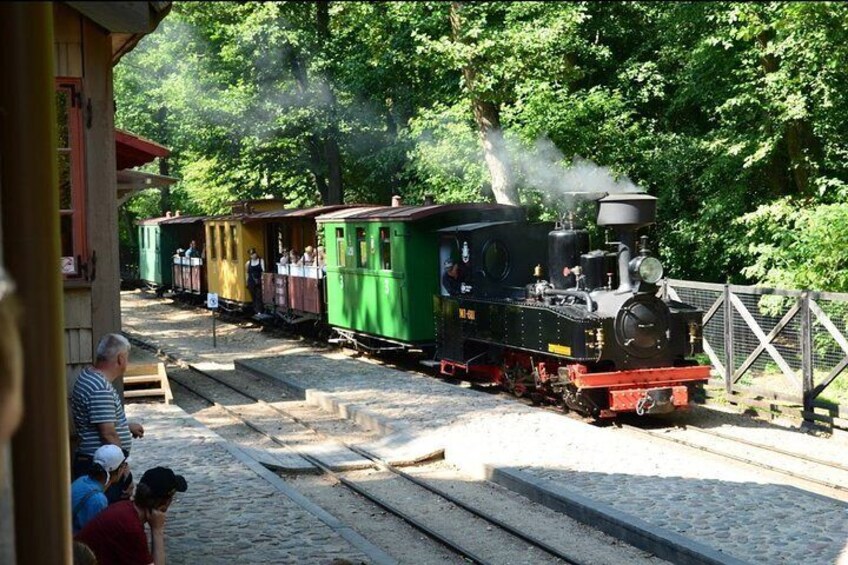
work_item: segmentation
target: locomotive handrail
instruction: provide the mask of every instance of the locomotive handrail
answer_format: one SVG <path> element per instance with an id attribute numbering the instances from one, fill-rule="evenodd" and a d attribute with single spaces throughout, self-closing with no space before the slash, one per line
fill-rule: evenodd
<path id="1" fill-rule="evenodd" d="M 583 299 L 589 312 L 595 312 L 596 306 L 589 293 L 585 291 L 557 289 L 546 289 L 543 295 L 570 296 Z"/>

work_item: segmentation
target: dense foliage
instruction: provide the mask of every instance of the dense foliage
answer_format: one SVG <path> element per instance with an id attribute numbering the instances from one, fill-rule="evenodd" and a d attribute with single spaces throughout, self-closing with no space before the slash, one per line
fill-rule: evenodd
<path id="1" fill-rule="evenodd" d="M 513 168 L 518 195 L 535 216 L 549 217 L 559 198 L 536 173 L 558 159 L 566 167 L 578 156 L 625 176 L 660 199 L 656 235 L 664 261 L 673 277 L 848 290 L 848 265 L 841 255 L 848 219 L 848 7 L 842 3 L 386 2 L 236 3 L 177 3 L 169 17 L 116 67 L 117 124 L 173 148 L 168 172 L 182 179 L 169 194 L 147 193 L 129 202 L 124 220 L 169 208 L 208 213 L 221 212 L 229 200 L 267 195 L 286 197 L 298 205 L 332 201 L 342 194 L 346 202 L 386 202 L 393 192 L 419 203 L 427 192 L 441 202 L 494 199 L 480 135 L 479 102 L 487 103 L 500 122 L 505 143 L 501 158 Z"/>

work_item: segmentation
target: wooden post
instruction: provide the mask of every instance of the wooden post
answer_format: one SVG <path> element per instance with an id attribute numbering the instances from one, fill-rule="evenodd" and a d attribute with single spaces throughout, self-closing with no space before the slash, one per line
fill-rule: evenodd
<path id="1" fill-rule="evenodd" d="M 808 417 L 806 413 L 812 413 L 814 401 L 813 392 L 814 387 L 813 376 L 813 359 L 812 336 L 812 329 L 810 305 L 810 295 L 809 291 L 804 291 L 801 296 L 801 308 L 799 312 L 801 319 L 801 326 L 800 345 L 802 360 L 802 393 L 804 409 L 804 420 L 813 423 Z"/>
<path id="2" fill-rule="evenodd" d="M 70 489 L 70 462 L 64 354 L 62 283 L 60 267 L 59 192 L 56 154 L 57 134 L 55 105 L 53 4 L 44 2 L 0 3 L 0 72 L 5 78 L 0 94 L 0 156 L 2 164 L 0 183 L 2 239 L 6 268 L 16 282 L 23 309 L 22 336 L 25 372 L 24 389 L 24 418 L 12 442 L 15 542 L 18 564 L 71 564 Z"/>
<path id="3" fill-rule="evenodd" d="M 735 365 L 734 358 L 733 335 L 733 309 L 729 284 L 724 284 L 724 331 L 725 353 L 725 384 L 726 392 L 729 398 L 732 392 L 734 367 Z"/>

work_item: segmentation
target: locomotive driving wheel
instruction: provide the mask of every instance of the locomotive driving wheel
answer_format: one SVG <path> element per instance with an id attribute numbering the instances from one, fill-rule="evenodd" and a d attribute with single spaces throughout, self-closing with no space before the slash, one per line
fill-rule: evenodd
<path id="1" fill-rule="evenodd" d="M 528 392 L 528 382 L 532 382 L 532 374 L 523 367 L 519 365 L 509 366 L 505 364 L 503 367 L 504 385 L 507 390 L 518 398 L 524 397 Z"/>

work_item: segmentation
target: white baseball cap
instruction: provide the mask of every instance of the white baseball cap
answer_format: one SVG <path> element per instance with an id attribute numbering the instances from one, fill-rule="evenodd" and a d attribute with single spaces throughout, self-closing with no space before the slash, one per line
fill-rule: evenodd
<path id="1" fill-rule="evenodd" d="M 107 481 L 110 474 L 118 469 L 125 459 L 123 451 L 119 446 L 112 444 L 106 444 L 97 449 L 93 457 L 93 463 L 101 466 L 107 473 Z"/>

